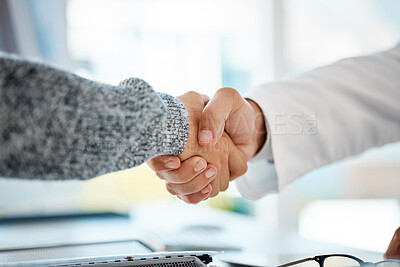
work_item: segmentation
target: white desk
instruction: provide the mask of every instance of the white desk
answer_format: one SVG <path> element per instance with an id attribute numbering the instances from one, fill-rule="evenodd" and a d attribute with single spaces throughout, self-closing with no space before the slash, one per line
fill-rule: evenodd
<path id="1" fill-rule="evenodd" d="M 0 249 L 46 245 L 86 242 L 121 240 L 138 238 L 159 246 L 154 240 L 162 240 L 173 241 L 174 237 L 181 242 L 185 241 L 196 240 L 195 244 L 227 245 L 240 248 L 242 253 L 252 253 L 261 256 L 268 256 L 279 263 L 283 263 L 305 257 L 328 253 L 343 253 L 352 254 L 368 261 L 379 261 L 383 256 L 379 253 L 371 252 L 301 239 L 296 236 L 291 235 L 268 237 L 260 236 L 258 227 L 252 217 L 223 212 L 200 206 L 184 205 L 171 206 L 170 203 L 156 203 L 136 207 L 133 211 L 131 218 L 110 218 L 102 219 L 91 218 L 29 223 L 7 224 L 0 224 Z M 181 232 L 188 233 L 192 236 L 189 240 Z M 219 258 L 227 256 L 233 252 L 223 253 Z M 219 262 L 217 257 L 217 263 L 223 265 Z"/>

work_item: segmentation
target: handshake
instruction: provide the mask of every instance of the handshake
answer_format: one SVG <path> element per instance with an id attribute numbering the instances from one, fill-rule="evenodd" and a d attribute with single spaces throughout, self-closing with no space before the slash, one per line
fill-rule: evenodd
<path id="1" fill-rule="evenodd" d="M 247 171 L 247 162 L 258 152 L 265 142 L 266 134 L 265 121 L 261 110 L 257 104 L 251 100 L 244 99 L 234 88 L 222 88 L 217 91 L 212 99 L 192 91 L 178 97 L 185 107 L 188 113 L 189 123 L 189 137 L 184 151 L 178 156 L 167 155 L 154 158 L 147 162 L 151 169 L 155 171 L 159 178 L 165 180 L 167 191 L 188 203 L 196 204 L 211 197 L 215 197 L 219 192 L 227 190 L 229 182 L 242 175 Z"/>

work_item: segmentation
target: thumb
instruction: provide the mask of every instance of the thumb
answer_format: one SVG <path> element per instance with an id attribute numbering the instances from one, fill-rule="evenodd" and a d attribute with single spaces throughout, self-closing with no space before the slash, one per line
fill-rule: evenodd
<path id="1" fill-rule="evenodd" d="M 207 104 L 203 110 L 199 123 L 198 141 L 200 145 L 205 146 L 212 146 L 216 144 L 222 135 L 225 127 L 225 123 L 232 111 L 234 107 L 235 100 L 238 93 L 235 89 L 231 88 L 222 88 L 217 91 L 214 96 Z"/>

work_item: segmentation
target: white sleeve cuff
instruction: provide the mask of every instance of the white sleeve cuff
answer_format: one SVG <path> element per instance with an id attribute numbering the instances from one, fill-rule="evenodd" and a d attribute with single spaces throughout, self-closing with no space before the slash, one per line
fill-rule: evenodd
<path id="1" fill-rule="evenodd" d="M 239 191 L 245 198 L 253 200 L 259 199 L 266 195 L 270 193 L 274 193 L 278 191 L 278 187 L 277 176 L 274 164 L 269 163 L 265 160 L 258 160 L 260 161 L 248 162 L 248 170 L 246 174 L 236 179 L 236 186 Z"/>
<path id="2" fill-rule="evenodd" d="M 264 196 L 269 193 L 273 193 L 278 191 L 277 175 L 273 161 L 273 156 L 271 142 L 271 136 L 268 123 L 266 120 L 267 137 L 265 143 L 259 152 L 249 161 L 248 166 L 248 170 L 246 174 L 236 179 L 236 185 L 240 193 L 245 197 L 249 199 L 254 200 L 258 199 Z"/>

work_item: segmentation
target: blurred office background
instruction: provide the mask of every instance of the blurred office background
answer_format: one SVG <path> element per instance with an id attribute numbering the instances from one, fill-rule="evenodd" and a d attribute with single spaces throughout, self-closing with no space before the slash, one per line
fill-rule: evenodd
<path id="1" fill-rule="evenodd" d="M 0 50 L 38 59 L 58 67 L 101 82 L 115 84 L 128 77 L 140 77 L 148 81 L 156 90 L 176 95 L 192 90 L 212 95 L 214 91 L 223 86 L 231 86 L 243 93 L 263 83 L 300 73 L 309 69 L 347 57 L 367 54 L 390 48 L 400 41 L 400 2 L 396 0 L 318 0 L 62 0 L 0 0 Z M 400 225 L 400 144 L 391 144 L 369 151 L 361 156 L 314 171 L 290 185 L 278 195 L 270 195 L 259 201 L 253 202 L 242 199 L 233 184 L 227 192 L 201 205 L 243 213 L 255 219 L 265 238 L 277 233 L 298 234 L 305 238 L 380 251 L 385 250 L 395 228 Z M 125 212 L 142 204 L 158 200 L 177 201 L 166 193 L 163 183 L 144 165 L 137 168 L 103 176 L 89 181 L 47 182 L 0 179 L 0 214 L 2 218 L 111 211 Z"/>

